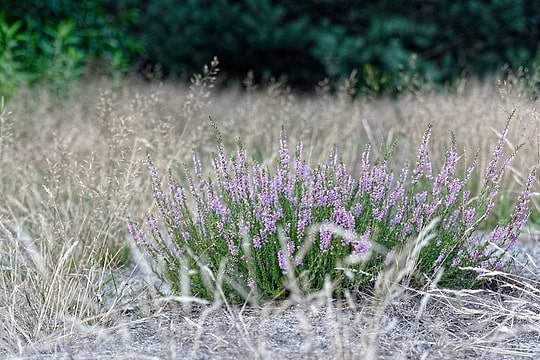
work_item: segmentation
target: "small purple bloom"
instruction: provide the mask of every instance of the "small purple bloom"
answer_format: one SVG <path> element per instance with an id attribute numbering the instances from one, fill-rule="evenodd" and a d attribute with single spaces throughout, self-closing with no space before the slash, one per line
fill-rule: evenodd
<path id="1" fill-rule="evenodd" d="M 324 252 L 328 251 L 330 247 L 332 238 L 332 232 L 330 228 L 327 225 L 323 224 L 320 228 L 320 250 Z"/>
<path id="2" fill-rule="evenodd" d="M 354 245 L 353 248 L 353 255 L 363 255 L 367 252 L 370 247 L 370 240 L 371 230 L 369 227 L 366 231 Z"/>
<path id="3" fill-rule="evenodd" d="M 150 216 L 147 221 L 147 224 L 151 231 L 158 231 L 158 223 L 154 216 Z"/>
<path id="4" fill-rule="evenodd" d="M 134 222 L 128 221 L 128 230 L 133 239 L 139 244 L 143 244 L 146 243 L 145 239 L 144 234 L 138 227 Z"/>
<path id="5" fill-rule="evenodd" d="M 431 123 L 425 132 L 419 149 L 418 158 L 415 168 L 413 171 L 413 178 L 412 180 L 413 184 L 417 183 L 423 175 L 430 180 L 432 176 L 432 167 L 428 152 L 428 146 L 431 135 L 432 128 Z"/>
<path id="6" fill-rule="evenodd" d="M 466 229 L 471 227 L 473 224 L 474 218 L 476 214 L 476 210 L 474 207 L 470 207 L 466 209 L 465 208 L 463 215 L 463 223 Z"/>
<path id="7" fill-rule="evenodd" d="M 252 238 L 254 248 L 259 249 L 260 249 L 262 245 L 261 236 L 257 235 L 253 236 L 253 240 Z"/>

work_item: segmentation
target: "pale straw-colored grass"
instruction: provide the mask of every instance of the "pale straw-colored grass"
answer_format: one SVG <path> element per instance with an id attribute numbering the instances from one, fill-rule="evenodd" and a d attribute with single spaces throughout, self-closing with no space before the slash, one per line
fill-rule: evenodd
<path id="1" fill-rule="evenodd" d="M 269 334 L 282 332 L 297 342 L 296 350 L 305 357 L 366 358 L 459 358 L 497 355 L 537 357 L 540 352 L 536 338 L 540 330 L 540 287 L 536 277 L 478 270 L 479 276 L 498 284 L 497 289 L 455 290 L 440 289 L 435 277 L 425 289 L 408 289 L 406 280 L 415 265 L 415 254 L 424 241 L 429 241 L 429 228 L 417 239 L 412 239 L 402 256 L 378 278 L 372 294 L 351 294 L 340 300 L 333 299 L 331 279 L 320 292 L 303 292 L 301 279 L 289 278 L 291 297 L 279 303 L 259 303 L 251 296 L 244 306 L 228 304 L 219 289 L 223 281 L 235 282 L 224 273 L 206 274 L 216 294 L 212 303 L 186 295 L 177 297 L 155 293 L 150 262 L 134 250 L 127 262 L 128 249 L 136 250 L 127 236 L 126 219 L 141 221 L 152 207 L 152 191 L 143 161 L 148 151 L 161 169 L 179 173 L 196 148 L 205 163 L 215 148 L 208 118 L 217 122 L 229 147 L 240 137 L 245 147 L 261 161 L 275 161 L 275 145 L 282 125 L 288 133 L 290 142 L 303 141 L 310 161 L 316 162 L 336 144 L 354 171 L 358 169 L 358 160 L 364 146 L 370 142 L 378 154 L 397 140 L 393 165 L 415 160 L 419 140 L 428 123 L 433 123 L 435 145 L 430 155 L 440 164 L 452 130 L 469 160 L 478 148 L 483 167 L 492 150 L 489 146 L 511 113 L 515 111 L 508 151 L 524 142 L 513 168 L 513 176 L 506 180 L 508 197 L 518 192 L 528 170 L 540 162 L 536 102 L 528 99 L 515 83 L 499 84 L 466 83 L 450 94 L 415 92 L 397 99 L 349 98 L 347 88 L 334 95 L 323 92 L 318 96 L 295 95 L 279 84 L 246 92 L 213 89 L 215 72 L 211 69 L 189 88 L 173 84 L 140 83 L 133 80 L 114 85 L 105 81 L 78 85 L 67 100 L 54 99 L 38 89 L 22 89 L 0 112 L 0 353 L 22 356 L 48 353 L 59 356 L 66 353 L 94 355 L 108 346 L 117 358 L 207 356 L 258 358 L 292 357 L 294 348 L 284 337 L 280 347 Z M 522 266 L 530 274 L 538 274 L 536 250 L 528 250 L 532 261 Z M 157 346 L 154 355 L 146 353 L 139 337 L 145 335 Z M 140 329 L 156 327 L 171 334 L 169 339 Z M 76 344 L 88 344 L 85 350 Z"/>

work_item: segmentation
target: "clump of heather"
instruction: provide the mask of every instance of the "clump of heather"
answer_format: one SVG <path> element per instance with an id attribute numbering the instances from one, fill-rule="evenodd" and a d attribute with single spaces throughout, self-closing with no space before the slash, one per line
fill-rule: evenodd
<path id="1" fill-rule="evenodd" d="M 414 237 L 434 219 L 438 219 L 434 239 L 422 250 L 417 267 L 415 281 L 420 282 L 443 269 L 442 284 L 457 285 L 473 277 L 461 269 L 467 267 L 501 268 L 509 264 L 500 249 L 511 251 L 530 214 L 529 203 L 535 172 L 531 172 L 511 218 L 497 226 L 488 236 L 482 237 L 477 230 L 493 212 L 504 175 L 515 153 L 504 159 L 504 146 L 508 130 L 508 123 L 500 136 L 490 163 L 484 173 L 482 193 L 474 198 L 470 198 L 469 183 L 477 169 L 476 158 L 466 164 L 466 158 L 458 153 L 456 142 L 453 138 L 446 152 L 446 160 L 436 173 L 429 157 L 430 126 L 425 131 L 415 165 L 405 164 L 401 172 L 394 175 L 387 164 L 387 159 L 372 159 L 370 146 L 361 155 L 361 172 L 353 176 L 342 161 L 337 149 L 333 150 L 329 160 L 314 167 L 305 160 L 302 142 L 297 144 L 292 159 L 286 134 L 282 131 L 279 144 L 277 165 L 266 168 L 249 158 L 240 142 L 234 154 L 227 156 L 217 129 L 217 153 L 213 158 L 213 177 L 203 178 L 201 163 L 195 154 L 193 173 L 186 169 L 186 187 L 169 176 L 164 186 L 150 157 L 148 163 L 153 182 L 155 200 L 159 214 L 148 217 L 145 231 L 130 221 L 129 229 L 134 239 L 164 266 L 160 274 L 175 292 L 182 292 L 181 280 L 189 273 L 192 294 L 208 297 L 212 296 L 201 269 L 207 268 L 215 273 L 221 269 L 240 286 L 265 298 L 286 295 L 285 280 L 291 271 L 310 290 L 320 289 L 328 276 L 342 287 L 357 287 L 369 286 L 381 270 L 391 262 L 393 254 L 399 253 L 408 238 Z M 235 286 L 231 285 L 225 290 L 232 293 Z"/>

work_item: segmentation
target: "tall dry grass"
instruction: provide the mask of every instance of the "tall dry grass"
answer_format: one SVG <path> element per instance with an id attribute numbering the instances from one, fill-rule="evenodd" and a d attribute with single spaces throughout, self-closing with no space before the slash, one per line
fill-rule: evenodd
<path id="1" fill-rule="evenodd" d="M 275 161 L 275 145 L 282 125 L 287 132 L 291 143 L 302 140 L 311 161 L 316 162 L 334 145 L 338 145 L 351 169 L 358 171 L 359 156 L 366 143 L 371 143 L 377 154 L 382 155 L 383 147 L 397 142 L 395 165 L 414 160 L 422 132 L 429 122 L 433 124 L 433 138 L 440 139 L 431 156 L 441 162 L 444 156 L 444 141 L 450 131 L 454 131 L 464 152 L 471 157 L 480 149 L 480 162 L 485 164 L 492 150 L 487 145 L 515 110 L 508 151 L 522 143 L 511 179 L 506 180 L 509 203 L 522 184 L 529 168 L 540 163 L 536 101 L 528 99 L 515 81 L 497 84 L 463 83 L 450 93 L 414 92 L 395 99 L 353 98 L 347 83 L 332 95 L 323 83 L 316 96 L 294 95 L 282 84 L 275 83 L 259 89 L 247 78 L 246 89 L 214 90 L 217 64 L 213 64 L 187 88 L 172 84 L 142 83 L 130 80 L 118 85 L 103 81 L 79 85 L 66 100 L 54 99 L 41 89 L 23 89 L 0 110 L 0 349 L 12 354 L 23 353 L 29 348 L 37 351 L 59 341 L 68 341 L 98 329 L 103 331 L 118 322 L 128 303 L 139 300 L 138 296 L 127 296 L 129 284 L 116 279 L 120 268 L 143 267 L 137 254 L 129 256 L 126 220 L 142 220 L 152 207 L 150 179 L 143 165 L 146 153 L 151 153 L 161 170 L 179 171 L 191 158 L 193 148 L 201 154 L 204 164 L 215 147 L 208 117 L 217 122 L 226 144 L 232 145 L 240 136 L 249 153 L 255 153 L 260 161 Z M 503 274 L 483 273 L 484 277 L 495 277 L 513 291 L 513 301 L 503 302 L 472 292 L 447 292 L 434 285 L 418 294 L 424 301 L 437 301 L 456 313 L 503 319 L 505 324 L 519 320 L 538 331 L 538 285 L 525 279 Z M 404 290 L 396 284 L 410 269 L 405 267 L 384 273 L 369 322 L 375 326 Z M 316 304 L 327 304 L 327 310 L 335 307 L 326 289 L 320 294 L 298 294 L 290 300 L 307 307 Z M 465 347 L 481 349 L 489 344 L 495 332 L 482 338 L 471 338 Z M 380 330 L 374 328 L 365 349 L 374 356 Z M 253 352 L 260 355 L 257 344 L 249 343 L 249 335 L 236 315 L 232 315 Z M 417 322 L 425 308 L 421 301 Z M 207 312 L 224 305 L 215 303 Z M 516 309 L 515 305 L 526 310 L 525 315 Z M 355 306 L 352 294 L 348 306 Z M 179 299 L 187 304 L 194 299 Z"/>

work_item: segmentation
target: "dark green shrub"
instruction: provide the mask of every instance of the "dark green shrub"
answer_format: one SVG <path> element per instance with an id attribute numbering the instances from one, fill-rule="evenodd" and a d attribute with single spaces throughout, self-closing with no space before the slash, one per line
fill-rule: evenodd
<path id="1" fill-rule="evenodd" d="M 183 75 L 192 73 L 215 54 L 221 60 L 224 72 L 243 77 L 252 68 L 260 74 L 288 75 L 291 84 L 312 86 L 324 77 L 339 78 L 357 69 L 377 79 L 379 91 L 400 89 L 400 75 L 409 63 L 412 55 L 416 55 L 415 70 L 426 79 L 442 82 L 449 81 L 467 71 L 482 76 L 490 73 L 507 63 L 513 68 L 531 64 L 537 56 L 537 40 L 540 33 L 540 3 L 530 0 L 513 0 L 377 1 L 311 0 L 305 1 L 281 0 L 188 0 L 181 3 L 171 0 L 150 0 L 144 7 L 140 24 L 140 35 L 146 47 L 146 62 L 161 64 L 165 72 Z"/>
<path id="2" fill-rule="evenodd" d="M 313 27 L 308 16 L 298 16 L 291 18 L 287 8 L 268 0 L 252 0 L 240 1 L 218 0 L 207 1 L 191 0 L 185 1 L 180 5 L 174 0 L 149 1 L 143 13 L 140 36 L 144 42 L 148 62 L 161 64 L 165 72 L 183 76 L 191 74 L 214 56 L 223 59 L 226 72 L 233 75 L 244 75 L 253 68 L 261 75 L 278 75 L 287 74 L 292 83 L 301 84 L 312 83 L 326 76 L 324 65 L 310 50 L 316 47 L 315 37 L 311 33 Z"/>
<path id="3" fill-rule="evenodd" d="M 89 64 L 96 61 L 105 66 L 105 72 L 109 72 L 127 69 L 134 60 L 133 56 L 138 49 L 137 43 L 127 32 L 127 27 L 135 18 L 136 12 L 113 6 L 114 2 L 106 0 L 77 1 L 69 0 L 47 1 L 43 0 L 15 2 L 0 0 L 0 17 L 0 92 L 5 95 L 11 93 L 16 86 L 22 82 L 31 82 L 43 80 L 55 90 L 61 90 L 69 82 L 80 77 Z"/>
<path id="4" fill-rule="evenodd" d="M 133 0 L 52 0 L 18 1 L 0 0 L 2 36 L 6 37 L 5 29 L 16 29 L 16 41 L 9 44 L 0 39 L 0 52 L 3 56 L 0 71 L 0 89 L 12 88 L 21 78 L 40 79 L 50 77 L 52 71 L 58 84 L 80 76 L 89 63 L 96 62 L 108 69 L 125 70 L 136 64 L 141 71 L 158 65 L 164 74 L 183 77 L 192 73 L 214 56 L 220 59 L 224 73 L 232 77 L 243 77 L 251 69 L 261 78 L 285 75 L 293 86 L 310 89 L 325 77 L 335 80 L 348 75 L 354 69 L 359 70 L 359 87 L 374 93 L 403 91 L 427 81 L 446 83 L 465 73 L 482 76 L 495 72 L 507 63 L 511 70 L 538 63 L 538 38 L 540 34 L 540 3 L 532 0 L 511 0 L 371 1 L 319 0 L 296 1 L 290 0 L 147 0 L 142 2 Z M 58 69 L 68 69 L 65 74 Z"/>

